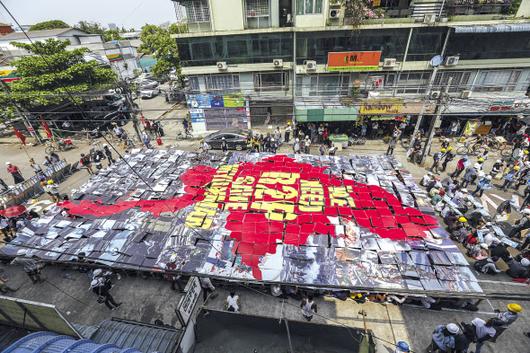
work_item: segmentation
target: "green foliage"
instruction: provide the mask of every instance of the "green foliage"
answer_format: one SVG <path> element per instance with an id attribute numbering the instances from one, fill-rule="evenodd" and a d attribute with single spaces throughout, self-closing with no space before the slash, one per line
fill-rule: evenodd
<path id="1" fill-rule="evenodd" d="M 142 27 L 140 38 L 142 43 L 138 50 L 144 54 L 151 55 L 157 60 L 156 64 L 152 67 L 153 74 L 158 77 L 168 76 L 174 68 L 179 76 L 181 71 L 178 49 L 175 39 L 171 38 L 172 34 L 182 33 L 188 30 L 186 26 L 175 24 L 170 25 L 167 29 L 154 25 L 149 25 L 149 24 Z"/>
<path id="2" fill-rule="evenodd" d="M 29 31 L 46 30 L 56 29 L 65 28 L 70 28 L 70 26 L 63 21 L 61 20 L 48 20 L 50 21 L 45 21 L 37 23 L 33 25 L 29 28 Z"/>
<path id="3" fill-rule="evenodd" d="M 70 99 L 69 94 L 73 96 L 89 91 L 109 87 L 115 79 L 115 73 L 108 67 L 103 67 L 96 61 L 85 61 L 83 55 L 87 52 L 86 48 L 69 51 L 65 49 L 69 41 L 60 41 L 53 39 L 32 44 L 12 43 L 18 47 L 28 50 L 36 55 L 23 57 L 13 62 L 21 79 L 10 83 L 10 93 L 0 92 L 0 104 L 11 105 L 15 101 L 28 109 L 38 106 L 44 106 L 62 103 Z M 77 96 L 76 100 L 81 103 L 81 98 Z"/>
<path id="4" fill-rule="evenodd" d="M 115 40 L 123 40 L 123 37 L 121 37 L 121 31 L 117 29 L 113 30 L 107 30 L 100 25 L 100 24 L 96 22 L 81 21 L 74 27 L 91 34 L 100 34 L 105 42 Z"/>

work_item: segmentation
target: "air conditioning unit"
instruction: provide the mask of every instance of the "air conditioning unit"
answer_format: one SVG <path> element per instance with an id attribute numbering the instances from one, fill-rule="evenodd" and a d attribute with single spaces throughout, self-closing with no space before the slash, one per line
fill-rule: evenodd
<path id="1" fill-rule="evenodd" d="M 331 8 L 330 10 L 329 8 L 328 18 L 333 20 L 338 19 L 339 19 L 340 15 L 340 9 L 338 8 Z"/>
<path id="2" fill-rule="evenodd" d="M 279 68 L 283 67 L 283 60 L 281 59 L 274 59 L 273 61 L 273 65 L 275 68 Z"/>
<path id="3" fill-rule="evenodd" d="M 459 56 L 448 56 L 445 61 L 444 66 L 456 66 L 458 64 L 459 60 Z"/>
<path id="4" fill-rule="evenodd" d="M 217 64 L 216 65 L 219 71 L 224 71 L 228 69 L 228 66 L 226 62 L 217 62 Z"/>
<path id="5" fill-rule="evenodd" d="M 467 99 L 471 97 L 472 91 L 470 90 L 463 90 L 461 93 L 460 97 L 463 99 Z"/>
<path id="6" fill-rule="evenodd" d="M 397 62 L 395 58 L 385 58 L 383 62 L 383 68 L 391 68 L 395 67 Z"/>
<path id="7" fill-rule="evenodd" d="M 430 98 L 433 99 L 439 99 L 442 93 L 440 92 L 442 91 L 431 91 L 430 94 Z"/>
<path id="8" fill-rule="evenodd" d="M 312 72 L 316 71 L 317 67 L 317 65 L 316 61 L 312 60 L 308 60 L 304 62 L 306 72 Z"/>
<path id="9" fill-rule="evenodd" d="M 436 21 L 436 14 L 425 14 L 424 17 L 423 23 L 430 24 L 437 22 Z"/>

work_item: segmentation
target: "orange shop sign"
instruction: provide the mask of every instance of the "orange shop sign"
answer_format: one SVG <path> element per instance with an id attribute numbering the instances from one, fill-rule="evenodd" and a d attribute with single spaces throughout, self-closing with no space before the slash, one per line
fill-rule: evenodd
<path id="1" fill-rule="evenodd" d="M 329 52 L 328 54 L 327 71 L 365 71 L 376 70 L 379 68 L 379 64 L 381 57 L 381 51 L 350 51 L 346 52 Z"/>

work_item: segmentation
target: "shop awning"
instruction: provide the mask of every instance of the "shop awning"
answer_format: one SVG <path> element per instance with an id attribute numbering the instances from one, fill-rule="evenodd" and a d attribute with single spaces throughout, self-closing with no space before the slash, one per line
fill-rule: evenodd
<path id="1" fill-rule="evenodd" d="M 295 117 L 297 122 L 318 122 L 349 121 L 356 121 L 358 117 L 358 112 L 356 108 L 352 107 L 339 107 L 335 108 L 313 107 L 303 108 L 295 107 Z"/>
<path id="2" fill-rule="evenodd" d="M 520 23 L 516 24 L 505 24 L 487 25 L 465 26 L 454 26 L 455 33 L 495 33 L 518 32 L 530 32 L 530 23 Z"/>

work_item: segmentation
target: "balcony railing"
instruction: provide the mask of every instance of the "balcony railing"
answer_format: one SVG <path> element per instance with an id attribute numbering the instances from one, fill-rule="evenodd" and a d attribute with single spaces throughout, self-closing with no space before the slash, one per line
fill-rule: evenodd
<path id="1" fill-rule="evenodd" d="M 511 1 L 503 0 L 448 0 L 445 5 L 445 11 L 447 16 L 470 15 L 499 14 L 510 14 L 511 8 Z"/>

